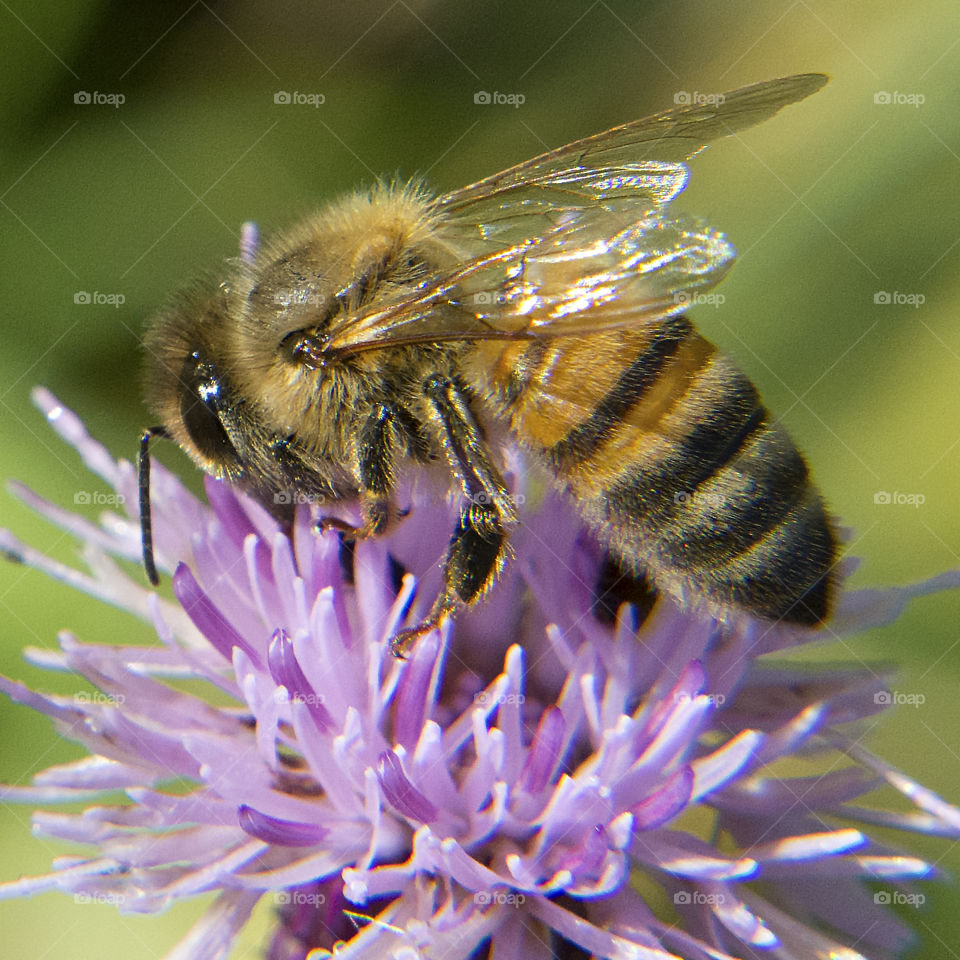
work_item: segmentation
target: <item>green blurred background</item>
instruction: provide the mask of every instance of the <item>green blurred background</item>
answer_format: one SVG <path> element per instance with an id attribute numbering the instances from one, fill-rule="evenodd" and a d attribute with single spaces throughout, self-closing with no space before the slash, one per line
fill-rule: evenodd
<path id="1" fill-rule="evenodd" d="M 850 551 L 863 558 L 854 585 L 904 584 L 960 565 L 960 512 L 956 509 L 960 463 L 960 217 L 960 10 L 954 2 L 848 4 L 843 2 L 526 2 L 189 3 L 10 2 L 0 5 L 0 184 L 1 474 L 22 479 L 55 501 L 71 505 L 77 490 L 101 490 L 28 402 L 31 385 L 46 384 L 119 456 L 134 456 L 138 430 L 150 421 L 139 399 L 138 338 L 144 322 L 177 286 L 235 252 L 241 222 L 254 218 L 264 229 L 285 226 L 331 197 L 381 175 L 423 173 L 437 189 L 450 189 L 560 144 L 672 105 L 678 92 L 709 94 L 779 75 L 816 70 L 834 78 L 824 91 L 736 141 L 724 141 L 693 162 L 693 183 L 679 205 L 727 231 L 742 255 L 722 289 L 726 302 L 694 313 L 701 328 L 739 360 L 804 447 L 834 511 L 855 530 Z M 896 625 L 823 650 L 826 659 L 896 661 L 898 691 L 925 697 L 921 707 L 901 707 L 865 729 L 865 742 L 951 800 L 960 802 L 960 603 L 954 594 L 916 602 Z M 163 955 L 198 913 L 195 905 L 159 918 L 133 919 L 56 894 L 1 907 L 6 956 L 152 960 Z M 84 640 L 150 640 L 145 627 L 12 565 L 0 565 L 3 672 L 64 693 L 78 688 L 71 678 L 42 674 L 20 662 L 22 646 L 54 647 L 57 630 L 71 628 Z M 81 755 L 29 711 L 3 703 L 2 780 L 22 784 L 37 770 Z M 922 939 L 918 957 L 954 957 L 960 933 L 956 886 L 930 886 L 923 909 L 903 908 Z M 4 878 L 41 872 L 64 849 L 30 837 L 28 809 L 3 807 Z M 76 556 L 72 542 L 2 492 L 0 524 L 61 560 Z M 955 874 L 960 853 L 950 842 L 929 838 L 905 844 Z M 479 90 L 523 94 L 523 106 L 476 105 Z M 923 506 L 877 505 L 878 491 L 924 495 Z M 280 90 L 324 96 L 322 106 L 273 103 Z M 74 103 L 77 91 L 124 96 L 122 105 Z M 74 303 L 79 291 L 124 298 L 121 306 Z M 880 291 L 924 298 L 922 305 L 874 302 Z M 197 479 L 182 455 L 167 448 L 160 458 Z M 235 956 L 259 956 L 255 929 Z"/>

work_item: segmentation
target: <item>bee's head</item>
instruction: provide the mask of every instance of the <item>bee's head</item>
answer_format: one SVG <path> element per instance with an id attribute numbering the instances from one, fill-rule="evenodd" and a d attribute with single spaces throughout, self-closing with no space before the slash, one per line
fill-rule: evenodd
<path id="1" fill-rule="evenodd" d="M 299 446 L 290 431 L 267 416 L 268 412 L 233 379 L 239 364 L 231 350 L 236 334 L 228 285 L 220 285 L 213 291 L 196 288 L 183 294 L 151 323 L 144 341 L 145 352 L 144 373 L 146 399 L 160 425 L 145 431 L 141 443 L 140 470 L 140 505 L 145 568 L 152 582 L 158 582 L 152 552 L 149 442 L 154 436 L 174 440 L 204 472 L 242 487 L 281 519 L 289 513 L 293 492 L 331 496 L 335 492 L 322 453 Z M 290 344 L 275 344 L 277 354 L 296 350 L 295 337 Z"/>
<path id="2" fill-rule="evenodd" d="M 144 563 L 150 581 L 155 585 L 159 582 L 153 554 L 150 502 L 150 438 L 160 436 L 176 441 L 205 472 L 235 481 L 244 477 L 244 465 L 238 446 L 243 447 L 242 426 L 231 389 L 218 368 L 215 339 L 210 338 L 222 324 L 223 298 L 220 290 L 212 297 L 199 295 L 195 292 L 185 294 L 152 324 L 145 340 L 146 353 L 144 370 L 148 402 L 161 424 L 146 430 L 141 439 L 139 479 L 140 513 Z"/>
<path id="3" fill-rule="evenodd" d="M 219 292 L 212 297 L 187 293 L 152 324 L 145 340 L 145 377 L 147 401 L 163 426 L 163 434 L 176 441 L 205 472 L 233 481 L 239 480 L 244 474 L 242 424 L 233 390 L 225 378 L 218 357 L 216 333 L 223 328 L 223 299 Z"/>

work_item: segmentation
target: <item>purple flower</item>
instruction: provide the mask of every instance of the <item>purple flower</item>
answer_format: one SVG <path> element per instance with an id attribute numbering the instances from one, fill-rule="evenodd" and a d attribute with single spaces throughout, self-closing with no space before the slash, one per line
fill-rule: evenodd
<path id="1" fill-rule="evenodd" d="M 82 642 L 65 632 L 57 654 L 28 649 L 27 658 L 41 666 L 71 669 L 95 685 L 97 695 L 53 697 L 2 678 L 7 695 L 51 716 L 61 734 L 86 745 L 90 758 L 43 771 L 32 784 L 3 787 L 5 801 L 90 803 L 81 814 L 35 813 L 37 832 L 90 845 L 90 855 L 60 858 L 46 876 L 10 882 L 1 889 L 9 897 L 54 889 L 115 902 L 126 912 L 154 912 L 194 895 L 217 890 L 217 900 L 170 958 L 222 958 L 261 897 L 278 907 L 270 960 L 301 958 L 465 957 L 546 958 L 567 954 L 563 941 L 603 958 L 770 956 L 892 957 L 907 944 L 909 931 L 887 908 L 891 893 L 933 873 L 929 864 L 869 839 L 870 824 L 959 837 L 960 812 L 860 748 L 843 730 L 888 703 L 883 679 L 871 668 L 788 666 L 760 656 L 891 620 L 913 595 L 960 585 L 957 571 L 912 588 L 847 593 L 829 630 L 812 633 L 741 619 L 723 625 L 660 600 L 637 630 L 624 607 L 613 629 L 590 614 L 599 557 L 570 508 L 556 496 L 525 512 L 512 569 L 486 602 L 418 643 L 407 663 L 392 658 L 387 643 L 399 626 L 427 608 L 435 592 L 454 505 L 411 487 L 412 513 L 393 536 L 358 544 L 351 567 L 335 534 L 317 536 L 305 505 L 289 537 L 261 506 L 210 479 L 204 506 L 158 465 L 153 482 L 157 560 L 172 574 L 173 602 L 143 586 L 137 517 L 108 514 L 98 527 L 18 486 L 24 500 L 82 541 L 86 572 L 65 567 L 0 532 L 0 550 L 154 624 L 160 642 L 154 648 Z M 48 392 L 35 397 L 54 427 L 126 505 L 137 503 L 132 464 L 115 461 Z M 887 784 L 914 805 L 910 813 L 887 813 L 861 798 Z M 783 758 L 821 759 L 815 775 L 778 764 Z"/>

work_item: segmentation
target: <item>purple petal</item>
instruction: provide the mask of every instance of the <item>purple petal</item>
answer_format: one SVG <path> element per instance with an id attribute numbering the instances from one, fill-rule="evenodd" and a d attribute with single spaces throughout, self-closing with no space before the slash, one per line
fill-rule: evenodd
<path id="1" fill-rule="evenodd" d="M 291 700 L 305 704 L 319 731 L 326 732 L 334 728 L 334 720 L 323 704 L 322 695 L 317 694 L 305 676 L 295 656 L 293 644 L 282 629 L 278 629 L 274 634 L 268 649 L 268 663 L 271 675 L 275 682 L 288 690 Z"/>
<path id="2" fill-rule="evenodd" d="M 194 925 L 183 939 L 169 952 L 164 956 L 164 960 L 227 960 L 235 939 L 248 919 L 261 895 L 259 891 L 255 892 L 227 890 L 223 892 Z"/>
<path id="3" fill-rule="evenodd" d="M 648 949 L 593 924 L 552 900 L 537 896 L 525 904 L 528 910 L 548 927 L 558 931 L 564 938 L 581 947 L 586 953 L 602 957 L 612 957 L 633 960 L 677 960 L 675 955 L 659 949 Z"/>
<path id="4" fill-rule="evenodd" d="M 697 799 L 721 787 L 737 775 L 763 743 L 764 735 L 755 731 L 743 731 L 712 753 L 695 761 L 693 765 L 696 776 L 692 799 Z"/>
<path id="5" fill-rule="evenodd" d="M 437 819 L 439 811 L 408 779 L 404 773 L 400 759 L 393 751 L 385 751 L 380 754 L 377 775 L 387 801 L 402 815 L 423 823 L 430 823 Z"/>
<path id="6" fill-rule="evenodd" d="M 200 631 L 228 662 L 232 662 L 233 647 L 239 647 L 259 669 L 263 669 L 262 659 L 226 620 L 199 585 L 188 567 L 181 561 L 176 570 L 173 580 L 173 588 L 175 595 L 194 624 Z"/>
<path id="7" fill-rule="evenodd" d="M 63 406 L 55 396 L 43 387 L 35 387 L 31 393 L 32 401 L 45 415 L 55 431 L 81 454 L 85 466 L 103 478 L 112 486 L 117 487 L 120 478 L 118 464 L 105 447 L 91 437 L 80 418 L 71 410 Z"/>
<path id="8" fill-rule="evenodd" d="M 243 262 L 247 264 L 254 263 L 260 245 L 259 230 L 258 223 L 251 221 L 245 221 L 241 228 L 240 251 L 240 257 Z"/>
<path id="9" fill-rule="evenodd" d="M 720 888 L 721 892 L 715 894 L 716 900 L 711 909 L 715 916 L 743 943 L 761 949 L 770 949 L 780 945 L 780 941 L 760 916 L 751 911 L 742 901 L 724 888 Z"/>
<path id="10" fill-rule="evenodd" d="M 239 503 L 234 489 L 230 484 L 208 475 L 204 475 L 204 487 L 208 501 L 237 552 L 241 549 L 248 534 L 256 532 L 248 516 Z"/>
<path id="11" fill-rule="evenodd" d="M 532 794 L 537 795 L 545 788 L 561 757 L 565 727 L 565 723 L 562 711 L 553 704 L 542 715 L 530 746 L 521 775 L 521 788 Z"/>
<path id="12" fill-rule="evenodd" d="M 869 843 L 868 838 L 859 831 L 851 828 L 782 838 L 770 843 L 759 845 L 747 851 L 751 857 L 765 863 L 776 862 L 791 862 L 809 860 L 818 860 L 846 853 L 865 846 Z"/>
<path id="13" fill-rule="evenodd" d="M 313 933 L 337 929 L 344 958 L 412 954 L 466 957 L 485 939 L 496 956 L 536 956 L 532 931 L 553 932 L 604 958 L 665 958 L 667 946 L 691 960 L 756 952 L 782 940 L 799 957 L 834 949 L 817 929 L 843 930 L 884 956 L 903 939 L 862 881 L 894 883 L 931 876 L 929 864 L 884 848 L 861 854 L 866 836 L 846 824 L 860 820 L 960 836 L 960 812 L 910 779 L 862 753 L 835 725 L 871 715 L 880 678 L 872 667 L 763 668 L 754 662 L 762 652 L 802 646 L 825 635 L 730 615 L 721 623 L 663 597 L 637 631 L 622 616 L 615 630 L 599 624 L 589 613 L 602 552 L 569 504 L 550 493 L 512 537 L 518 556 L 489 600 L 423 640 L 402 667 L 383 648 L 408 608 L 414 575 L 419 577 L 418 616 L 442 588 L 440 565 L 457 506 L 404 489 L 417 514 L 387 536 L 358 545 L 353 583 L 340 567 L 338 537 L 314 535 L 314 513 L 302 506 L 289 538 L 264 508 L 229 485 L 208 480 L 208 508 L 158 464 L 153 487 L 158 556 L 169 570 L 178 558 L 193 558 L 173 578 L 181 610 L 133 582 L 117 562 L 137 554 L 136 471 L 92 441 L 77 418 L 43 395 L 53 423 L 127 499 L 132 519 L 106 515 L 99 527 L 27 492 L 25 501 L 81 541 L 83 568 L 53 563 L 0 531 L 0 550 L 157 624 L 160 657 L 122 642 L 86 645 L 62 636 L 60 651 L 31 654 L 32 663 L 84 676 L 108 701 L 37 695 L 0 679 L 0 688 L 52 716 L 61 735 L 77 739 L 99 759 L 52 768 L 29 786 L 0 791 L 10 799 L 77 803 L 87 810 L 36 814 L 36 832 L 95 846 L 90 858 L 60 857 L 52 877 L 15 885 L 17 893 L 49 889 L 115 897 L 131 912 L 157 911 L 194 894 L 229 889 L 168 960 L 223 960 L 259 895 L 286 888 L 343 890 L 360 909 L 347 924 L 341 896 L 330 910 L 283 911 L 272 960 L 302 957 L 308 948 L 334 949 Z M 692 932 L 660 922 L 629 883 L 631 869 L 648 869 L 666 889 L 717 896 L 680 913 Z M 884 779 L 907 796 L 915 812 L 861 811 L 850 803 Z M 957 572 L 918 588 L 861 599 L 860 627 L 888 601 L 960 584 Z M 823 760 L 824 776 L 780 779 L 768 764 L 798 756 Z M 711 815 L 721 845 L 672 826 L 692 808 Z M 757 876 L 786 913 L 746 889 Z M 397 597 L 390 557 L 411 571 Z M 104 789 L 126 789 L 130 804 L 107 806 Z M 830 632 L 835 635 L 853 606 L 841 597 Z M 518 454 L 507 452 L 506 484 L 513 487 Z M 491 892 L 517 897 L 509 910 Z M 219 695 L 196 695 L 201 682 Z"/>
<path id="14" fill-rule="evenodd" d="M 246 805 L 241 805 L 238 810 L 238 819 L 240 827 L 248 834 L 267 843 L 293 847 L 312 846 L 318 844 L 329 834 L 328 830 L 316 824 L 280 820 L 262 813 L 255 809 Z"/>
<path id="15" fill-rule="evenodd" d="M 660 826 L 674 818 L 689 804 L 693 790 L 694 774 L 692 767 L 687 765 L 671 775 L 663 786 L 650 796 L 631 808 L 634 821 L 634 829 L 640 831 L 653 829 Z"/>
<path id="16" fill-rule="evenodd" d="M 600 872 L 610 848 L 609 840 L 603 824 L 596 824 L 587 831 L 577 846 L 556 865 L 556 869 L 567 870 L 576 875 L 577 882 L 582 883 L 585 878 L 595 878 Z"/>
<path id="17" fill-rule="evenodd" d="M 645 862 L 653 864 L 661 870 L 688 879 L 701 882 L 731 880 L 741 880 L 753 877 L 759 871 L 759 864 L 750 857 L 727 856 L 708 843 L 692 835 L 674 830 L 661 829 L 660 831 L 635 834 L 631 849 L 633 853 Z"/>
<path id="18" fill-rule="evenodd" d="M 410 657 L 400 681 L 396 696 L 395 725 L 395 741 L 410 750 L 415 747 L 432 704 L 428 696 L 433 686 L 434 669 L 438 651 L 439 634 L 434 630 L 429 635 L 419 640 Z"/>

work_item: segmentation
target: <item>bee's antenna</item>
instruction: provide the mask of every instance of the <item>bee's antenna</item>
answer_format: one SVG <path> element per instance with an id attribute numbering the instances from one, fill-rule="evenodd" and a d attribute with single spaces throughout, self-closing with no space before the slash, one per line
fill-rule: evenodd
<path id="1" fill-rule="evenodd" d="M 143 559 L 144 566 L 148 579 L 153 586 L 159 586 L 160 579 L 155 564 L 153 548 L 152 519 L 150 501 L 150 464 L 149 443 L 152 437 L 161 437 L 169 439 L 169 434 L 163 426 L 154 426 L 144 431 L 140 443 L 139 468 L 139 506 Z"/>

